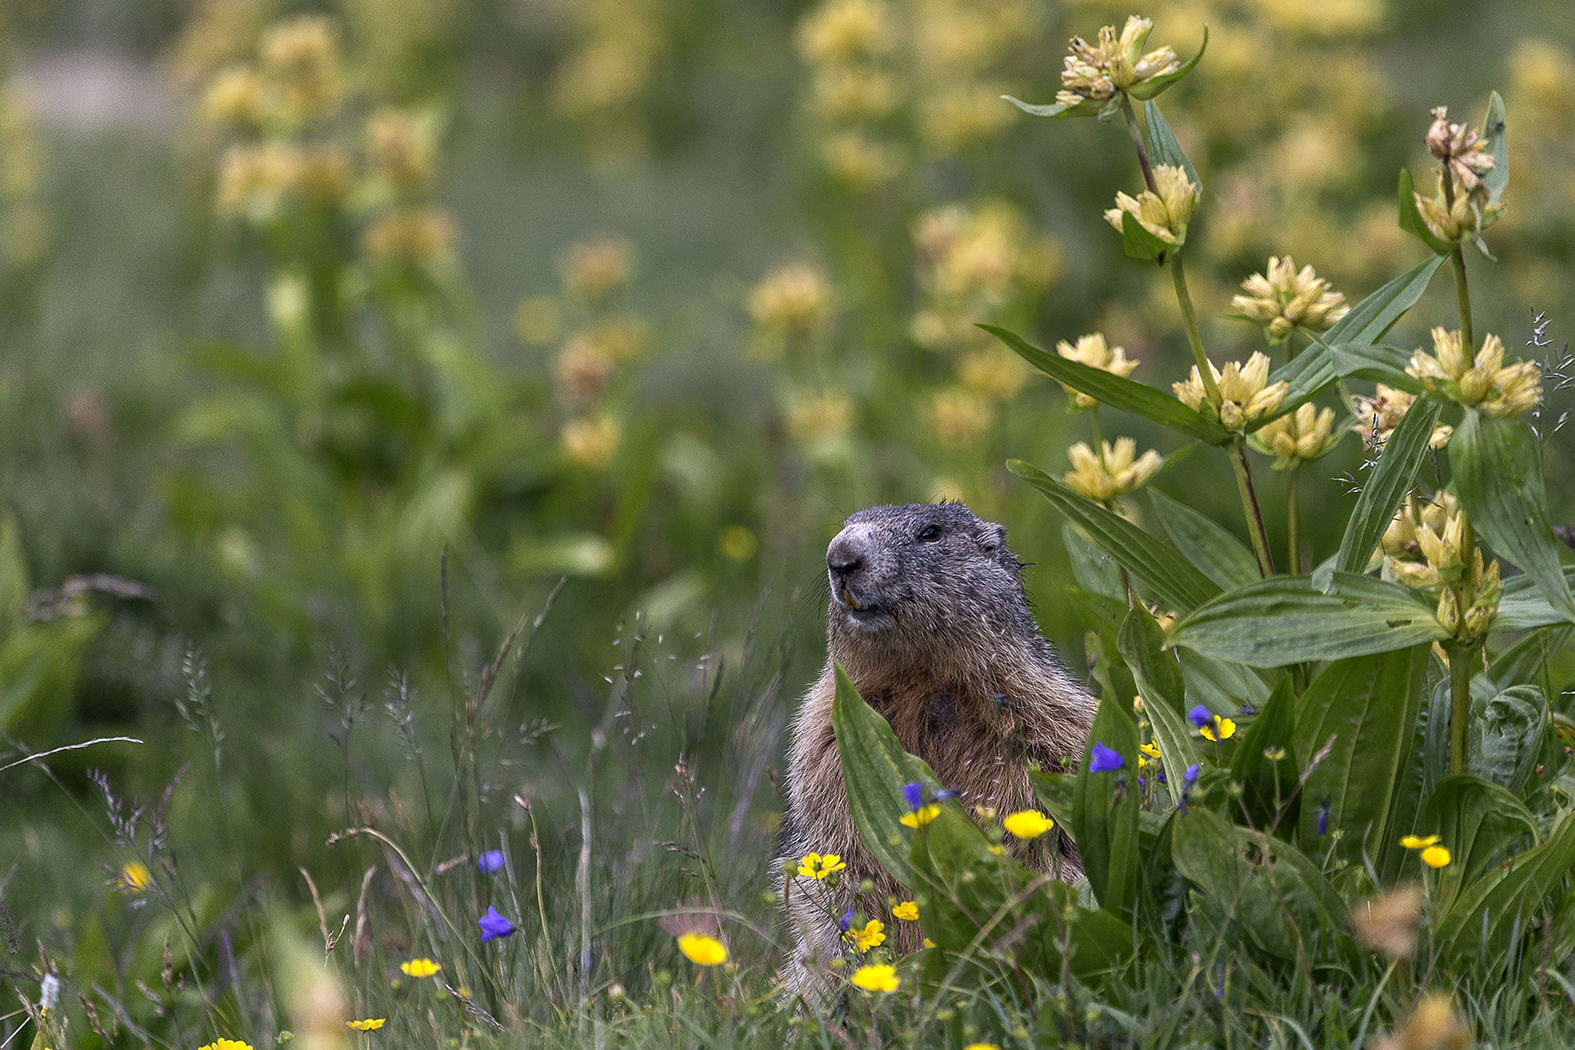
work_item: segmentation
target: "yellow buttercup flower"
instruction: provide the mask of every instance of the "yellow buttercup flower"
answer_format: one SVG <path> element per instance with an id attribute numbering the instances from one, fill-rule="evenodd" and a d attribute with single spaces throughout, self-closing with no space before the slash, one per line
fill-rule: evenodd
<path id="1" fill-rule="evenodd" d="M 1102 333 L 1091 333 L 1078 338 L 1075 345 L 1064 340 L 1058 342 L 1057 351 L 1061 357 L 1123 377 L 1129 377 L 1140 361 L 1126 358 L 1123 346 L 1109 347 Z M 1079 410 L 1092 409 L 1097 403 L 1097 399 L 1062 383 L 1063 388 L 1073 400 Z"/>
<path id="2" fill-rule="evenodd" d="M 918 918 L 918 911 L 916 903 L 912 901 L 908 901 L 897 904 L 892 910 L 892 914 L 896 918 L 903 921 L 916 921 Z"/>
<path id="3" fill-rule="evenodd" d="M 728 959 L 727 947 L 718 939 L 708 935 L 693 933 L 686 933 L 677 938 L 678 949 L 692 962 L 699 966 L 708 967 L 719 965 Z"/>
<path id="4" fill-rule="evenodd" d="M 199 1050 L 253 1050 L 250 1044 L 243 1041 L 220 1038 L 211 1043 L 203 1045 Z"/>
<path id="5" fill-rule="evenodd" d="M 896 974 L 895 967 L 888 964 L 874 964 L 860 967 L 851 977 L 851 982 L 854 986 L 866 991 L 876 991 L 884 993 L 895 992 L 900 985 L 900 979 Z"/>
<path id="6" fill-rule="evenodd" d="M 1413 835 L 1404 836 L 1399 842 L 1403 847 L 1412 850 L 1422 850 L 1439 842 L 1440 837 L 1436 834 L 1424 837 Z"/>
<path id="7" fill-rule="evenodd" d="M 932 822 L 940 812 L 940 806 L 933 804 L 927 804 L 914 811 L 903 815 L 900 819 L 900 823 L 911 828 L 916 828 Z"/>
<path id="8" fill-rule="evenodd" d="M 1053 819 L 1038 811 L 1028 810 L 1010 814 L 1002 821 L 1005 830 L 1019 839 L 1032 839 L 1041 836 L 1055 826 Z"/>
<path id="9" fill-rule="evenodd" d="M 382 1028 L 386 1022 L 386 1018 L 369 1018 L 364 1020 L 350 1021 L 346 1022 L 347 1027 L 360 1031 L 372 1031 Z"/>
<path id="10" fill-rule="evenodd" d="M 1178 246 L 1185 243 L 1186 228 L 1200 197 L 1200 188 L 1189 181 L 1186 171 L 1180 167 L 1160 165 L 1152 169 L 1157 192 L 1144 190 L 1136 199 L 1120 191 L 1116 197 L 1117 208 L 1106 210 L 1105 219 L 1119 232 L 1123 230 L 1123 215 L 1130 212 L 1149 233 L 1165 243 Z"/>
<path id="11" fill-rule="evenodd" d="M 926 937 L 923 941 L 923 947 L 927 949 L 932 949 L 936 947 L 935 943 L 930 938 Z"/>
<path id="12" fill-rule="evenodd" d="M 846 865 L 839 855 L 835 854 L 822 855 L 817 853 L 809 853 L 802 858 L 797 872 L 805 877 L 817 880 L 823 879 L 835 872 L 845 869 Z"/>
<path id="13" fill-rule="evenodd" d="M 425 978 L 435 975 L 441 970 L 441 966 L 429 958 L 418 958 L 401 963 L 401 971 L 409 976 L 417 978 Z"/>
<path id="14" fill-rule="evenodd" d="M 1235 734 L 1237 728 L 1236 724 L 1232 719 L 1215 716 L 1212 722 L 1200 727 L 1199 732 L 1207 739 L 1213 742 L 1218 742 L 1228 739 Z"/>
<path id="15" fill-rule="evenodd" d="M 1451 861 L 1450 851 L 1442 845 L 1434 845 L 1422 850 L 1420 854 L 1421 860 L 1430 867 L 1437 869 L 1448 865 Z"/>
<path id="16" fill-rule="evenodd" d="M 1159 759 L 1162 755 L 1157 745 L 1150 743 L 1141 744 L 1139 749 L 1142 754 L 1154 759 Z"/>
<path id="17" fill-rule="evenodd" d="M 1284 400 L 1289 387 L 1287 382 L 1282 381 L 1271 385 L 1267 383 L 1270 361 L 1264 353 L 1254 351 L 1245 366 L 1233 361 L 1226 364 L 1223 371 L 1208 362 L 1220 398 L 1217 405 L 1209 395 L 1195 364 L 1187 381 L 1172 384 L 1174 395 L 1194 410 L 1214 417 L 1229 430 L 1240 430 L 1248 424 L 1274 412 Z"/>
<path id="18" fill-rule="evenodd" d="M 862 953 L 880 945 L 885 942 L 884 925 L 880 920 L 871 919 L 862 928 L 850 929 L 844 933 L 844 940 Z"/>
<path id="19" fill-rule="evenodd" d="M 1108 442 L 1101 442 L 1101 451 L 1098 455 L 1085 443 L 1079 442 L 1068 448 L 1068 455 L 1074 469 L 1064 475 L 1064 481 L 1070 488 L 1089 499 L 1104 503 L 1128 494 L 1141 486 L 1159 470 L 1164 462 L 1156 451 L 1150 449 L 1137 458 L 1134 439 L 1122 437 L 1113 446 Z"/>

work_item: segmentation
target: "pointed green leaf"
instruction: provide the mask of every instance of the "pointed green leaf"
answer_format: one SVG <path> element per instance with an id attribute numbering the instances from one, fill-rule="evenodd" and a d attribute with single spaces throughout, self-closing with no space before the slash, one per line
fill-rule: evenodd
<path id="1" fill-rule="evenodd" d="M 1498 964 L 1511 942 L 1513 931 L 1522 931 L 1518 943 L 1527 944 L 1524 931 L 1537 925 L 1541 910 L 1554 902 L 1553 894 L 1575 868 L 1575 810 L 1564 814 L 1545 842 L 1501 864 L 1458 893 L 1436 926 L 1435 945 L 1442 959 L 1457 966 L 1470 966 L 1475 973 Z"/>
<path id="2" fill-rule="evenodd" d="M 1260 710 L 1270 695 L 1269 688 L 1259 673 L 1238 662 L 1214 659 L 1189 648 L 1177 648 L 1187 685 L 1186 702 L 1177 709 L 1184 712 L 1201 703 L 1212 711 L 1233 717 L 1247 707 Z"/>
<path id="3" fill-rule="evenodd" d="M 1164 649 L 1164 636 L 1156 621 L 1141 604 L 1129 611 L 1120 631 L 1117 645 L 1133 673 L 1136 686 L 1142 698 L 1167 774 L 1166 786 L 1174 802 L 1178 797 L 1181 773 L 1199 759 L 1189 728 L 1181 714 L 1185 691 L 1183 676 L 1174 654 Z"/>
<path id="4" fill-rule="evenodd" d="M 1405 587 L 1375 579 L 1336 571 L 1328 594 L 1318 589 L 1307 576 L 1269 578 L 1227 592 L 1191 611 L 1170 631 L 1172 645 L 1191 647 L 1207 655 L 1259 667 L 1269 667 L 1397 650 L 1447 637 L 1431 608 L 1418 602 Z"/>
<path id="5" fill-rule="evenodd" d="M 1206 50 L 1208 39 L 1208 28 L 1205 24 L 1203 32 L 1203 39 L 1198 52 L 1189 60 L 1172 73 L 1152 78 L 1129 89 L 1128 93 L 1132 98 L 1143 101 L 1156 97 L 1189 74 L 1198 64 Z"/>
<path id="6" fill-rule="evenodd" d="M 1158 237 L 1149 231 L 1131 212 L 1121 211 L 1124 252 L 1128 257 L 1145 261 L 1161 260 L 1169 252 L 1180 247 L 1180 243 L 1173 244 Z"/>
<path id="7" fill-rule="evenodd" d="M 1224 429 L 1188 407 L 1177 398 L 1141 383 L 1068 359 L 1033 346 L 1012 332 L 990 324 L 979 324 L 979 328 L 995 336 L 1045 374 L 1114 408 L 1126 411 L 1212 444 L 1220 444 L 1228 435 Z"/>
<path id="8" fill-rule="evenodd" d="M 1489 204 L 1496 204 L 1500 202 L 1508 184 L 1508 160 L 1506 116 L 1504 102 L 1495 90 L 1490 96 L 1489 105 L 1483 127 L 1483 134 L 1489 151 L 1494 159 L 1494 167 L 1482 178 L 1490 193 Z"/>
<path id="9" fill-rule="evenodd" d="M 1437 237 L 1427 225 L 1421 215 L 1416 202 L 1413 181 L 1408 169 L 1402 169 L 1399 178 L 1398 193 L 1399 225 L 1401 229 L 1423 241 L 1432 251 L 1441 256 L 1448 255 L 1453 251 L 1454 243 Z"/>
<path id="10" fill-rule="evenodd" d="M 1226 590 L 1261 579 L 1254 554 L 1244 543 L 1208 517 L 1166 496 L 1156 488 L 1150 487 L 1148 491 L 1158 517 L 1168 536 L 1178 551 L 1212 580 Z"/>
<path id="11" fill-rule="evenodd" d="M 1219 588 L 1169 546 L 1131 523 L 1071 490 L 1065 485 L 1022 461 L 1010 460 L 1007 465 L 1010 471 L 1037 487 L 1053 505 L 1082 530 L 1091 541 L 1111 555 L 1168 607 L 1181 611 L 1189 610 L 1219 593 Z"/>
<path id="12" fill-rule="evenodd" d="M 1129 916 L 1135 904 L 1139 863 L 1138 842 L 1138 792 L 1136 786 L 1138 743 L 1135 720 L 1117 704 L 1100 703 L 1080 764 L 1080 773 L 1075 783 L 1072 832 L 1092 889 L 1101 906 L 1119 916 Z M 1096 741 L 1122 756 L 1123 769 L 1111 772 L 1090 772 L 1092 749 Z"/>
<path id="13" fill-rule="evenodd" d="M 1288 830 L 1296 828 L 1301 800 L 1299 795 L 1293 796 L 1300 770 L 1294 743 L 1294 730 L 1297 701 L 1291 676 L 1285 675 L 1238 743 L 1231 765 L 1231 779 L 1243 785 L 1243 800 L 1255 828 L 1266 832 L 1282 805 L 1289 800 L 1290 805 L 1283 820 L 1283 827 Z M 1284 750 L 1284 756 L 1275 761 L 1265 755 L 1268 749 Z"/>
<path id="14" fill-rule="evenodd" d="M 1448 448 L 1456 495 L 1474 527 L 1497 552 L 1521 568 L 1535 582 L 1550 605 L 1564 618 L 1575 622 L 1575 603 L 1560 564 L 1561 545 L 1551 529 L 1537 442 L 1526 423 L 1518 419 L 1487 417 L 1469 409 L 1451 439 Z"/>
<path id="15" fill-rule="evenodd" d="M 1500 854 L 1504 846 L 1524 836 L 1534 845 L 1539 829 L 1535 817 L 1515 796 L 1498 785 L 1473 775 L 1460 774 L 1445 777 L 1436 786 L 1423 808 L 1418 825 L 1422 835 L 1437 834 L 1451 854 L 1451 863 L 1440 871 L 1437 899 L 1446 906 L 1460 887 L 1473 881 L 1491 865 L 1505 859 Z"/>
<path id="16" fill-rule="evenodd" d="M 1361 379 L 1381 383 L 1416 394 L 1424 392 L 1422 384 L 1404 371 L 1411 361 L 1412 351 L 1388 345 L 1339 342 L 1328 345 L 1331 363 L 1337 377 Z"/>
<path id="17" fill-rule="evenodd" d="M 1533 631 L 1493 659 L 1488 672 L 1490 679 L 1501 688 L 1524 684 L 1535 684 L 1552 655 L 1562 650 L 1568 642 L 1574 628 L 1566 623 L 1549 629 Z"/>
<path id="18" fill-rule="evenodd" d="M 1057 103 L 1047 104 L 1029 104 L 1009 95 L 1003 95 L 999 97 L 1031 115 L 1059 119 L 1098 116 L 1103 105 L 1100 101 L 1088 99 L 1072 105 L 1066 105 Z"/>
<path id="19" fill-rule="evenodd" d="M 1332 840 L 1317 833 L 1320 803 L 1327 794 L 1334 827 L 1345 831 L 1335 851 L 1354 863 L 1360 863 L 1363 849 L 1377 858 L 1392 836 L 1388 826 L 1393 792 L 1410 754 L 1411 735 L 1420 708 L 1430 650 L 1426 645 L 1334 662 L 1319 675 L 1300 698 L 1292 747 L 1305 764 L 1333 737 L 1333 746 L 1327 757 L 1306 775 L 1297 841 L 1304 850 L 1322 855 Z"/>
<path id="20" fill-rule="evenodd" d="M 838 664 L 835 669 L 837 690 L 833 704 L 832 721 L 846 787 L 849 808 L 865 845 L 886 870 L 904 885 L 913 885 L 908 860 L 914 831 L 900 824 L 901 818 L 911 812 L 902 789 L 906 783 L 920 782 L 934 791 L 942 787 L 925 762 L 905 752 L 888 723 L 863 700 L 844 669 Z"/>
<path id="21" fill-rule="evenodd" d="M 1366 571 L 1368 563 L 1427 456 L 1429 442 L 1441 408 L 1430 397 L 1416 401 L 1389 436 L 1375 469 L 1363 488 L 1342 539 L 1336 562 L 1337 571 L 1360 574 Z"/>
<path id="22" fill-rule="evenodd" d="M 1153 101 L 1145 101 L 1144 106 L 1145 139 L 1151 163 L 1156 166 L 1163 165 L 1184 169 L 1190 182 L 1201 188 L 1201 181 L 1192 165 L 1185 155 L 1159 108 Z"/>

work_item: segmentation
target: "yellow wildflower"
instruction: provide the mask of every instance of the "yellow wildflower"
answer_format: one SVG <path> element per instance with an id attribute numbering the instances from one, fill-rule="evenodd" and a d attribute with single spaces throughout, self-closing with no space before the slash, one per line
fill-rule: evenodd
<path id="1" fill-rule="evenodd" d="M 403 263 L 415 266 L 430 266 L 453 259 L 457 237 L 457 227 L 448 213 L 439 208 L 420 207 L 397 210 L 382 217 L 367 228 L 362 239 L 364 253 L 372 260 Z"/>
<path id="2" fill-rule="evenodd" d="M 1161 755 L 1160 749 L 1154 744 L 1150 743 L 1140 744 L 1139 750 L 1142 754 L 1154 759 L 1159 759 Z"/>
<path id="3" fill-rule="evenodd" d="M 1198 728 L 1201 735 L 1212 742 L 1219 742 L 1230 738 L 1235 734 L 1237 727 L 1235 722 L 1231 719 L 1215 715 L 1212 721 Z"/>
<path id="4" fill-rule="evenodd" d="M 1122 437 L 1113 446 L 1108 442 L 1102 442 L 1101 454 L 1097 455 L 1085 443 L 1079 442 L 1069 448 L 1068 455 L 1074 469 L 1064 475 L 1064 482 L 1075 491 L 1091 500 L 1107 502 L 1130 493 L 1142 485 L 1160 469 L 1164 462 L 1156 451 L 1150 450 L 1135 459 L 1136 447 L 1132 438 Z"/>
<path id="5" fill-rule="evenodd" d="M 719 965 L 728 959 L 727 947 L 717 938 L 707 935 L 695 933 L 686 933 L 677 938 L 678 949 L 692 962 L 699 966 L 708 967 Z"/>
<path id="6" fill-rule="evenodd" d="M 1354 428 L 1371 448 L 1379 449 L 1416 399 L 1414 394 L 1378 383 L 1373 399 L 1357 395 L 1353 397 L 1356 424 Z M 1429 441 L 1430 450 L 1442 451 L 1454 431 L 1452 426 L 1441 423 L 1436 425 Z"/>
<path id="7" fill-rule="evenodd" d="M 567 459 L 585 470 L 597 470 L 606 465 L 617 451 L 621 438 L 621 428 L 615 419 L 606 414 L 593 418 L 580 418 L 571 420 L 564 425 L 560 434 L 560 442 Z"/>
<path id="8" fill-rule="evenodd" d="M 803 876 L 811 879 L 820 880 L 825 878 L 831 874 L 846 869 L 846 864 L 838 854 L 827 854 L 823 855 L 811 852 L 802 858 L 797 872 Z"/>
<path id="9" fill-rule="evenodd" d="M 625 238 L 607 234 L 599 234 L 569 246 L 560 261 L 560 272 L 565 285 L 569 290 L 586 299 L 594 301 L 602 298 L 627 283 L 634 271 L 635 257 L 633 245 Z"/>
<path id="10" fill-rule="evenodd" d="M 912 901 L 899 903 L 899 904 L 893 907 L 892 912 L 893 916 L 898 919 L 904 921 L 916 921 L 918 918 L 918 911 L 916 903 Z"/>
<path id="11" fill-rule="evenodd" d="M 1536 406 L 1541 401 L 1540 369 L 1535 362 L 1519 361 L 1505 366 L 1503 342 L 1494 334 L 1487 334 L 1480 350 L 1473 355 L 1463 346 L 1460 332 L 1437 327 L 1432 330 L 1433 354 L 1427 354 L 1420 348 L 1416 349 L 1405 372 L 1421 381 L 1428 390 L 1474 408 L 1488 416 L 1507 417 L 1519 415 Z"/>
<path id="12" fill-rule="evenodd" d="M 1233 361 L 1227 363 L 1222 372 L 1209 362 L 1209 368 L 1219 392 L 1220 403 L 1216 404 L 1209 397 L 1195 364 L 1187 381 L 1172 384 L 1174 394 L 1189 407 L 1215 417 L 1229 430 L 1238 430 L 1278 409 L 1288 390 L 1288 382 L 1282 381 L 1271 385 L 1267 383 L 1270 361 L 1264 353 L 1254 352 L 1244 367 Z"/>
<path id="13" fill-rule="evenodd" d="M 133 860 L 126 863 L 121 870 L 118 888 L 125 891 L 137 893 L 143 892 L 153 887 L 154 883 L 152 874 L 148 867 L 140 861 Z"/>
<path id="14" fill-rule="evenodd" d="M 1241 283 L 1246 294 L 1233 296 L 1230 304 L 1243 315 L 1265 327 L 1270 344 L 1284 343 L 1296 328 L 1317 332 L 1325 331 L 1349 311 L 1342 293 L 1332 291 L 1328 281 L 1318 277 L 1310 265 L 1297 272 L 1291 256 L 1280 258 L 1270 257 L 1266 275 L 1255 273 Z"/>
<path id="15" fill-rule="evenodd" d="M 1091 100 L 1103 101 L 1113 98 L 1117 91 L 1127 91 L 1157 77 L 1175 72 L 1180 65 L 1173 49 L 1168 45 L 1147 53 L 1142 50 L 1153 27 L 1151 20 L 1133 15 L 1128 18 L 1118 39 L 1113 26 L 1101 27 L 1097 44 L 1091 45 L 1082 38 L 1072 38 L 1062 74 L 1062 88 L 1055 99 L 1059 105 L 1072 106 Z"/>
<path id="16" fill-rule="evenodd" d="M 386 1018 L 369 1018 L 363 1020 L 347 1021 L 346 1026 L 362 1032 L 378 1030 L 386 1024 Z"/>
<path id="17" fill-rule="evenodd" d="M 820 268 L 803 263 L 795 263 L 782 266 L 769 272 L 750 293 L 747 304 L 750 315 L 758 323 L 786 334 L 805 334 L 821 329 L 829 315 L 831 302 L 830 282 Z"/>
<path id="18" fill-rule="evenodd" d="M 1439 842 L 1440 836 L 1435 834 L 1426 837 L 1411 835 L 1406 835 L 1400 840 L 1400 844 L 1405 848 L 1412 850 L 1420 850 L 1431 846 Z"/>
<path id="19" fill-rule="evenodd" d="M 862 953 L 880 945 L 885 942 L 884 925 L 880 920 L 871 919 L 862 928 L 850 929 L 844 933 L 844 940 Z"/>
<path id="20" fill-rule="evenodd" d="M 408 976 L 422 978 L 433 976 L 441 970 L 441 966 L 429 958 L 421 957 L 401 963 L 401 971 Z"/>
<path id="21" fill-rule="evenodd" d="M 889 50 L 896 41 L 891 13 L 886 4 L 875 0 L 831 0 L 817 9 L 803 21 L 798 32 L 798 47 L 804 59 L 811 64 L 841 62 L 860 55 L 877 55 Z"/>
<path id="22" fill-rule="evenodd" d="M 1102 333 L 1092 333 L 1080 337 L 1075 345 L 1063 340 L 1057 343 L 1057 351 L 1060 356 L 1121 377 L 1129 377 L 1140 361 L 1126 358 L 1123 346 L 1109 347 Z M 1072 398 L 1078 409 L 1092 409 L 1098 400 L 1063 383 L 1062 387 Z"/>
<path id="23" fill-rule="evenodd" d="M 1472 1032 L 1455 1011 L 1448 994 L 1432 993 L 1423 998 L 1404 1025 L 1375 1044 L 1377 1050 L 1465 1050 L 1473 1044 Z"/>
<path id="24" fill-rule="evenodd" d="M 900 979 L 896 974 L 895 967 L 888 964 L 873 964 L 860 967 L 851 977 L 851 982 L 854 986 L 866 991 L 876 991 L 884 993 L 891 993 L 896 991 L 900 985 Z"/>
<path id="25" fill-rule="evenodd" d="M 203 1045 L 199 1050 L 252 1050 L 251 1045 L 243 1041 L 219 1038 L 212 1043 Z"/>
<path id="26" fill-rule="evenodd" d="M 936 944 L 930 938 L 926 937 L 923 941 L 923 947 L 927 949 L 932 949 L 936 947 Z"/>
<path id="27" fill-rule="evenodd" d="M 1055 826 L 1054 820 L 1039 811 L 1025 810 L 1008 815 L 1002 822 L 1005 830 L 1019 839 L 1034 839 L 1044 834 Z"/>
<path id="28" fill-rule="evenodd" d="M 1451 861 L 1450 851 L 1442 845 L 1435 845 L 1423 849 L 1420 854 L 1421 860 L 1430 867 L 1437 869 L 1448 865 Z"/>
<path id="29" fill-rule="evenodd" d="M 1118 232 L 1123 230 L 1123 214 L 1131 213 L 1148 232 L 1167 244 L 1178 246 L 1185 243 L 1187 225 L 1199 199 L 1201 188 L 1189 181 L 1185 169 L 1160 164 L 1152 170 L 1157 192 L 1144 190 L 1136 199 L 1120 191 L 1116 197 L 1117 208 L 1106 210 L 1105 218 Z"/>
<path id="30" fill-rule="evenodd" d="M 1284 470 L 1321 457 L 1334 448 L 1345 432 L 1332 430 L 1334 414 L 1331 408 L 1318 409 L 1310 402 L 1299 406 L 1297 410 L 1270 422 L 1252 434 L 1247 440 L 1257 451 L 1276 456 L 1273 465 L 1274 469 Z"/>
<path id="31" fill-rule="evenodd" d="M 926 804 L 914 811 L 903 815 L 899 821 L 902 825 L 912 828 L 917 828 L 933 821 L 940 812 L 940 806 L 933 804 Z"/>

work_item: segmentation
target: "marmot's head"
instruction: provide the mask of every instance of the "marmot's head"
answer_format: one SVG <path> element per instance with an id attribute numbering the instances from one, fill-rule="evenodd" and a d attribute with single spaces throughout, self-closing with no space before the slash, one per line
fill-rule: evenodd
<path id="1" fill-rule="evenodd" d="M 948 639 L 964 645 L 982 630 L 997 634 L 1030 623 L 1020 579 L 1021 564 L 1006 547 L 1004 527 L 980 519 L 961 503 L 947 502 L 936 505 L 877 506 L 852 514 L 828 548 L 827 562 L 830 591 L 830 623 L 833 640 L 855 646 L 873 645 L 883 649 L 933 646 Z"/>

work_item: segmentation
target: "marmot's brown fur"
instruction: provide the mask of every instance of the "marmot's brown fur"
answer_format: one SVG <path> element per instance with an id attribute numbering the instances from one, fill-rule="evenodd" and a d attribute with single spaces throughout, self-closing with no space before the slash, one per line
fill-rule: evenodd
<path id="1" fill-rule="evenodd" d="M 923 759 L 965 805 L 991 807 L 1001 814 L 1038 807 L 1027 770 L 1032 761 L 1048 772 L 1061 770 L 1067 756 L 1080 756 L 1097 705 L 1057 658 L 1029 612 L 1020 578 L 1021 564 L 1006 547 L 1003 526 L 983 521 L 958 502 L 871 508 L 851 515 L 828 549 L 829 617 L 827 666 L 805 697 L 793 726 L 780 860 L 796 864 L 806 853 L 837 853 L 848 865 L 835 892 L 821 882 L 788 876 L 782 890 L 792 950 L 784 975 L 787 993 L 820 1001 L 828 987 L 826 965 L 844 954 L 838 916 L 856 903 L 886 924 L 887 947 L 899 954 L 920 947 L 917 925 L 892 919 L 887 898 L 910 898 L 864 847 L 851 816 L 831 719 L 835 687 L 833 663 L 841 663 L 866 701 L 887 719 L 905 749 Z M 1057 872 L 1068 881 L 1082 875 L 1075 853 L 1063 836 Z M 1052 866 L 1047 848 L 1020 850 L 1020 859 L 1044 871 Z M 859 897 L 857 889 L 864 878 L 873 881 L 874 891 Z"/>

